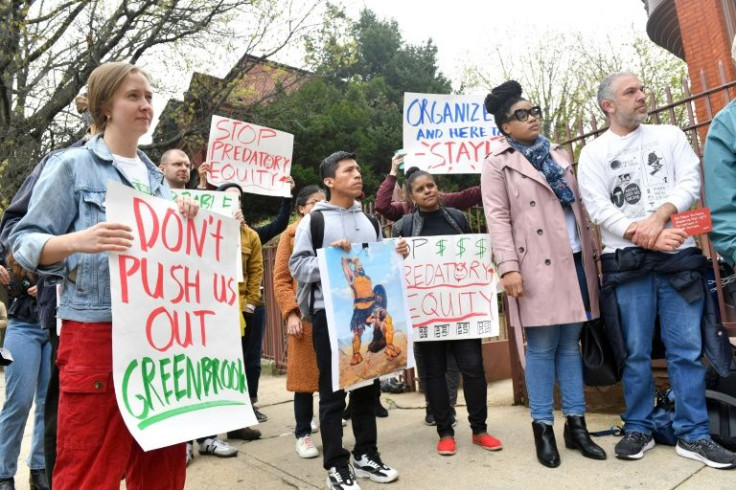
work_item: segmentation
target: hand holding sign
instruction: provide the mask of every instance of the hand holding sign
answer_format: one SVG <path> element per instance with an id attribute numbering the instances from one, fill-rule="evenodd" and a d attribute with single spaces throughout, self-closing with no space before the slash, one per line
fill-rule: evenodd
<path id="1" fill-rule="evenodd" d="M 121 252 L 127 250 L 132 244 L 133 239 L 132 228 L 121 223 L 101 222 L 91 227 L 74 234 L 75 252 L 82 253 L 117 252 Z"/>

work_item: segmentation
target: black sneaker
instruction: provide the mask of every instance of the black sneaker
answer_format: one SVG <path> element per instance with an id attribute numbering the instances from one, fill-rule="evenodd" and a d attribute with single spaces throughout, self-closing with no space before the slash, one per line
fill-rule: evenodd
<path id="1" fill-rule="evenodd" d="M 398 479 L 398 472 L 382 462 L 379 453 L 376 452 L 372 454 L 363 454 L 361 457 L 354 460 L 353 466 L 356 477 L 363 478 L 368 478 L 373 481 L 381 483 L 388 483 Z"/>
<path id="2" fill-rule="evenodd" d="M 676 447 L 677 454 L 686 458 L 693 459 L 701 462 L 712 468 L 721 469 L 729 469 L 736 468 L 736 453 L 729 451 L 711 439 L 701 439 L 690 443 L 683 440 L 678 440 Z"/>
<path id="3" fill-rule="evenodd" d="M 342 467 L 333 467 L 328 470 L 327 483 L 328 489 L 335 490 L 361 490 L 355 479 L 355 474 L 350 466 L 344 466 Z"/>
<path id="4" fill-rule="evenodd" d="M 652 436 L 637 432 L 625 433 L 621 441 L 617 443 L 614 450 L 617 458 L 629 460 L 637 460 L 642 458 L 644 452 L 654 447 L 655 443 Z"/>
<path id="5" fill-rule="evenodd" d="M 259 410 L 255 407 L 253 407 L 253 410 L 258 422 L 262 423 L 268 420 L 268 416 L 264 414 Z"/>
<path id="6" fill-rule="evenodd" d="M 436 426 L 436 422 L 434 417 L 432 413 L 428 412 L 427 411 L 424 421 L 425 425 L 430 426 Z"/>

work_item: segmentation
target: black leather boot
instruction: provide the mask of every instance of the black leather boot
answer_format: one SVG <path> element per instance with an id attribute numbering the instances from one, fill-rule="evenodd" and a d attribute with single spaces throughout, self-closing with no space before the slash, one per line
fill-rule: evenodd
<path id="1" fill-rule="evenodd" d="M 605 451 L 592 440 L 587 429 L 584 416 L 568 416 L 564 428 L 564 437 L 566 449 L 578 449 L 585 457 L 593 459 L 603 460 L 607 458 Z"/>
<path id="2" fill-rule="evenodd" d="M 556 443 L 553 427 L 545 423 L 534 421 L 532 424 L 535 440 L 536 451 L 539 462 L 545 466 L 552 468 L 556 467 L 560 465 L 560 458 Z"/>

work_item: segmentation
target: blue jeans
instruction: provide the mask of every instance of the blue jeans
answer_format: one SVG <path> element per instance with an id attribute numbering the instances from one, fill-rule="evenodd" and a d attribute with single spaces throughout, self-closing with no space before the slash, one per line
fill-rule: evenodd
<path id="1" fill-rule="evenodd" d="M 674 431 L 678 438 L 690 442 L 704 438 L 710 438 L 708 417 L 705 400 L 705 368 L 701 361 L 702 352 L 701 323 L 704 302 L 702 297 L 689 303 L 672 287 L 666 277 L 655 273 L 650 273 L 640 278 L 616 287 L 616 296 L 623 335 L 626 343 L 627 353 L 623 374 L 623 382 L 626 411 L 622 416 L 626 432 L 652 433 L 654 425 L 651 415 L 654 408 L 655 389 L 651 368 L 651 353 L 656 317 L 659 316 L 662 340 L 666 349 L 666 357 L 670 382 L 675 398 Z"/>
<path id="2" fill-rule="evenodd" d="M 0 414 L 0 478 L 13 478 L 17 470 L 17 463 L 26 422 L 35 396 L 36 400 L 36 408 L 34 418 L 34 428 L 31 443 L 31 452 L 26 462 L 30 469 L 44 469 L 45 465 L 43 444 L 44 426 L 43 414 L 50 369 L 51 346 L 47 330 L 41 328 L 39 324 L 26 322 L 10 317 L 4 345 L 12 354 L 14 361 L 5 368 L 5 403 Z"/>
<path id="3" fill-rule="evenodd" d="M 580 353 L 579 342 L 582 323 L 567 324 L 526 328 L 527 344 L 526 360 L 527 364 L 525 375 L 532 420 L 553 424 L 554 385 L 556 379 L 561 393 L 563 413 L 567 416 L 582 416 L 585 412 L 585 401 L 583 389 L 582 364 Z"/>

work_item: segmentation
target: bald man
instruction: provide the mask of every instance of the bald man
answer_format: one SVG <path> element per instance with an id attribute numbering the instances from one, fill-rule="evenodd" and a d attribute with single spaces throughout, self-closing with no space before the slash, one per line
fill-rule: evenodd
<path id="1" fill-rule="evenodd" d="M 169 185 L 173 189 L 185 189 L 190 179 L 191 163 L 189 157 L 184 151 L 177 149 L 170 149 L 163 153 L 160 161 L 159 168 L 163 173 Z"/>

